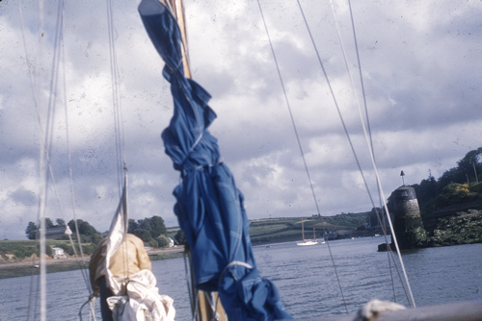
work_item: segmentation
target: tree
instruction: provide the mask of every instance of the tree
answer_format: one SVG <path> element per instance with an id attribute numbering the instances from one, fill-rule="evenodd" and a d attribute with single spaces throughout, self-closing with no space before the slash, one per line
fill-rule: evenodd
<path id="1" fill-rule="evenodd" d="M 60 227 L 64 227 L 66 225 L 64 220 L 59 218 L 56 219 L 57 225 L 55 226 Z"/>
<path id="2" fill-rule="evenodd" d="M 187 240 L 184 232 L 181 228 L 176 234 L 174 237 L 176 244 L 183 245 L 187 244 Z"/>
<path id="3" fill-rule="evenodd" d="M 152 238 L 152 236 L 149 230 L 143 229 L 138 229 L 135 234 L 138 237 L 146 243 L 150 241 Z"/>
<path id="4" fill-rule="evenodd" d="M 79 231 L 79 234 L 90 236 L 97 232 L 97 230 L 86 221 L 84 221 L 78 218 L 77 223 Z M 74 220 L 70 220 L 68 224 L 69 228 L 74 232 L 76 231 L 75 226 L 75 222 Z"/>
<path id="5" fill-rule="evenodd" d="M 169 245 L 169 241 L 167 236 L 165 235 L 160 235 L 155 239 L 158 243 L 158 247 L 163 248 L 168 246 Z"/>
<path id="6" fill-rule="evenodd" d="M 96 244 L 103 238 L 101 233 L 100 233 L 92 226 L 86 221 L 84 221 L 78 218 L 77 223 L 81 241 L 86 242 L 91 242 L 94 244 Z M 73 233 L 73 236 L 76 236 L 75 221 L 71 220 L 68 224 L 69 227 Z"/>
<path id="7" fill-rule="evenodd" d="M 158 236 L 162 234 L 166 234 L 167 230 L 165 226 L 164 221 L 160 216 L 153 216 L 150 220 L 149 227 L 150 225 L 150 231 L 152 236 Z"/>
<path id="8" fill-rule="evenodd" d="M 26 235 L 27 235 L 28 239 L 33 240 L 31 239 L 36 239 L 37 230 L 38 228 L 35 224 L 34 222 L 29 222 L 27 227 L 25 231 Z"/>
<path id="9" fill-rule="evenodd" d="M 52 220 L 50 218 L 46 217 L 45 220 L 45 225 L 46 229 L 56 228 L 55 224 L 53 224 Z"/>
<path id="10" fill-rule="evenodd" d="M 128 228 L 128 232 L 134 234 L 145 241 L 141 236 L 146 236 L 145 231 L 149 232 L 150 236 L 159 236 L 163 234 L 166 234 L 167 230 L 165 226 L 164 221 L 160 216 L 154 216 L 150 218 L 139 219 L 137 222 L 133 219 L 129 219 Z M 144 231 L 141 234 L 140 231 Z"/>
<path id="11" fill-rule="evenodd" d="M 133 219 L 129 219 L 128 224 L 128 233 L 135 234 L 135 233 L 139 228 L 139 224 Z"/>
<path id="12" fill-rule="evenodd" d="M 443 189 L 443 193 L 437 197 L 435 205 L 438 207 L 441 207 L 451 205 L 457 203 L 470 201 L 478 196 L 476 194 L 469 192 L 469 184 L 461 184 L 452 182 Z"/>
<path id="13" fill-rule="evenodd" d="M 444 172 L 442 176 L 438 180 L 438 186 L 439 194 L 443 188 L 452 182 L 461 184 L 467 182 L 467 176 L 469 177 L 469 181 L 472 177 L 472 182 L 475 181 L 474 165 L 479 175 L 482 168 L 482 164 L 478 162 L 482 154 L 482 147 L 479 147 L 478 149 L 470 151 L 463 158 L 457 162 L 457 167 L 452 168 Z"/>

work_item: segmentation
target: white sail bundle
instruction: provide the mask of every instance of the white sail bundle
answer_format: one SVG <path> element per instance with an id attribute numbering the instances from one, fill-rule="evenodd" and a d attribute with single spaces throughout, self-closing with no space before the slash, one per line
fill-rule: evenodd
<path id="1" fill-rule="evenodd" d="M 115 255 L 117 251 L 128 251 L 127 247 L 124 241 L 126 241 L 128 219 L 127 212 L 127 176 L 126 174 L 123 192 L 118 208 L 112 222 L 107 241 L 105 266 L 104 268 L 107 285 L 115 295 L 107 298 L 107 303 L 112 311 L 114 320 L 123 321 L 173 321 L 175 316 L 175 310 L 173 306 L 173 299 L 166 295 L 160 295 L 156 283 L 156 279 L 153 273 L 147 269 L 143 269 L 133 274 L 126 274 L 120 277 L 113 274 L 111 270 L 111 258 Z M 133 254 L 125 254 L 124 258 L 126 259 Z M 128 272 L 128 264 L 125 263 Z"/>

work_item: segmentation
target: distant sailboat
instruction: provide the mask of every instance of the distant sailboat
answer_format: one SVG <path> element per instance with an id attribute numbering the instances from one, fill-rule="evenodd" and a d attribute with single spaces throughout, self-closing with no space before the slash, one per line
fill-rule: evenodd
<path id="1" fill-rule="evenodd" d="M 305 240 L 304 233 L 304 222 L 302 217 L 302 235 L 303 241 L 297 242 L 297 245 L 300 246 L 309 246 L 318 244 L 318 242 L 316 239 L 315 232 L 315 228 L 313 228 L 313 240 Z"/>

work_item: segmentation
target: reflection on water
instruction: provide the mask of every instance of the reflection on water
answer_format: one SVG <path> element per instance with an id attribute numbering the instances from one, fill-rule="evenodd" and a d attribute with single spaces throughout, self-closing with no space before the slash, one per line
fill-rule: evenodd
<path id="1" fill-rule="evenodd" d="M 346 314 L 345 308 L 336 279 L 327 244 L 299 247 L 295 242 L 255 246 L 254 251 L 261 276 L 268 278 L 276 284 L 287 309 L 297 320 L 315 320 L 323 316 Z M 417 306 L 429 305 L 480 298 L 482 288 L 482 244 L 475 244 L 404 251 L 402 255 Z M 348 311 L 351 314 L 370 299 L 393 301 L 394 297 L 386 252 L 377 252 L 377 245 L 383 242 L 383 238 L 358 238 L 352 239 L 330 241 L 330 245 Z M 83 281 L 80 271 L 47 274 L 48 292 L 47 320 L 78 320 L 79 307 L 87 300 L 88 293 Z M 158 280 L 159 292 L 173 297 L 176 310 L 176 320 L 191 320 L 190 306 L 187 289 L 183 258 L 152 262 L 152 270 Z M 0 280 L 0 320 L 26 320 L 28 311 L 28 297 L 30 293 L 30 276 Z M 404 305 L 409 305 L 396 272 L 392 270 L 395 280 L 395 297 L 397 302 Z M 83 310 L 84 319 L 88 318 L 88 309 Z M 95 307 L 99 310 L 98 299 Z M 95 317 L 100 321 L 100 313 Z"/>

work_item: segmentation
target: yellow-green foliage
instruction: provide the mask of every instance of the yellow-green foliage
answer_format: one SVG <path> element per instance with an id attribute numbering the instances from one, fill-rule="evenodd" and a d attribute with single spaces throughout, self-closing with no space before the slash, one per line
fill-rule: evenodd
<path id="1" fill-rule="evenodd" d="M 481 182 L 477 184 L 475 184 L 470 186 L 470 191 L 473 192 L 477 193 L 482 194 L 482 182 Z"/>
<path id="2" fill-rule="evenodd" d="M 479 197 L 479 193 L 470 192 L 468 184 L 461 184 L 452 182 L 443 188 L 442 193 L 437 198 L 435 204 L 436 207 L 442 207 L 463 202 L 468 202 L 476 199 Z"/>

